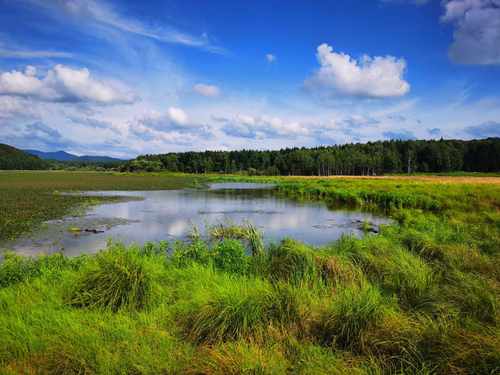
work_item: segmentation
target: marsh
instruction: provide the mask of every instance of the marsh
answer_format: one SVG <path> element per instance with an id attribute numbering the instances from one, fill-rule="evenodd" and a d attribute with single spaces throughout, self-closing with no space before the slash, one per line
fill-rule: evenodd
<path id="1" fill-rule="evenodd" d="M 60 251 L 67 255 L 75 255 L 95 252 L 105 247 L 109 238 L 126 244 L 135 243 L 142 244 L 148 241 L 174 240 L 185 239 L 195 225 L 204 234 L 209 226 L 224 224 L 239 224 L 251 223 L 263 231 L 266 242 L 276 242 L 286 237 L 291 237 L 312 245 L 321 245 L 334 241 L 344 234 L 364 235 L 363 223 L 369 223 L 373 228 L 389 222 L 387 218 L 371 213 L 345 209 L 329 209 L 324 202 L 296 201 L 279 196 L 273 189 L 273 185 L 245 183 L 215 183 L 204 189 L 192 189 L 145 191 L 109 191 L 85 192 L 81 194 L 96 196 L 120 196 L 125 198 L 118 202 L 102 204 L 89 208 L 83 216 L 72 216 L 59 220 L 46 222 L 42 229 L 32 234 L 21 237 L 7 246 L 21 254 L 51 253 Z"/>

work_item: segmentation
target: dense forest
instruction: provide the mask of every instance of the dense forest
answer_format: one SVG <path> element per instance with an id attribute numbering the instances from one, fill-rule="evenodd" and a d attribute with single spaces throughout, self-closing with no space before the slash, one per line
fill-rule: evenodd
<path id="1" fill-rule="evenodd" d="M 486 172 L 500 172 L 500 138 L 489 138 L 482 140 L 445 140 L 383 141 L 312 148 L 290 148 L 274 151 L 243 150 L 239 151 L 216 151 L 171 153 L 155 155 L 144 155 L 124 165 L 124 169 L 132 171 L 137 170 L 163 170 L 194 173 L 204 173 L 208 172 L 227 173 L 245 172 L 251 174 L 276 175 L 378 175 L 386 173 L 445 172 L 463 171 Z"/>
<path id="2" fill-rule="evenodd" d="M 11 146 L 3 144 L 0 144 L 0 170 L 32 170 L 47 169 L 51 166 L 49 163 L 37 157 L 20 150 Z"/>

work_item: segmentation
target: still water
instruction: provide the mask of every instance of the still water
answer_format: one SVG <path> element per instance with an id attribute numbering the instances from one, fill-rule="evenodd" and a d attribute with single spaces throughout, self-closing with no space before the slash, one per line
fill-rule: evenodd
<path id="1" fill-rule="evenodd" d="M 313 245 L 325 244 L 337 239 L 343 234 L 363 235 L 359 224 L 367 220 L 375 228 L 390 221 L 386 218 L 365 212 L 340 209 L 329 210 L 323 202 L 301 202 L 279 197 L 268 186 L 256 184 L 212 184 L 207 190 L 129 191 L 88 192 L 87 195 L 123 196 L 132 198 L 121 202 L 98 205 L 89 209 L 85 215 L 47 222 L 41 230 L 34 234 L 17 240 L 4 246 L 23 254 L 49 253 L 60 251 L 68 255 L 77 255 L 81 253 L 92 253 L 104 248 L 108 239 L 117 240 L 126 243 L 142 243 L 152 241 L 183 239 L 195 224 L 203 233 L 207 226 L 228 223 L 241 224 L 249 222 L 255 225 L 263 231 L 266 242 L 278 241 L 285 237 L 291 237 Z"/>

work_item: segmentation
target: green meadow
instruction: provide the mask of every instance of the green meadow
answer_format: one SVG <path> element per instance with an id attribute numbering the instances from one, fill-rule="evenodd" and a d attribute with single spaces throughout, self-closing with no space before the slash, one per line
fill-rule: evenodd
<path id="1" fill-rule="evenodd" d="M 362 239 L 348 236 L 324 246 L 312 247 L 290 238 L 266 247 L 259 231 L 250 224 L 243 227 L 216 227 L 204 236 L 194 229 L 187 241 L 151 243 L 127 247 L 114 242 L 97 254 L 69 258 L 59 254 L 26 259 L 7 252 L 0 266 L 0 373 L 5 374 L 494 374 L 500 374 L 500 181 L 483 177 L 390 178 L 304 178 L 161 174 L 120 174 L 89 172 L 1 172 L 0 177 L 0 240 L 11 239 L 40 225 L 45 220 L 63 216 L 100 202 L 94 198 L 64 195 L 60 192 L 84 190 L 139 190 L 195 187 L 212 180 L 271 182 L 277 184 L 277 194 L 300 200 L 322 200 L 332 207 L 346 206 L 383 212 L 393 219 L 393 224 L 382 227 L 379 234 L 366 234 Z"/>

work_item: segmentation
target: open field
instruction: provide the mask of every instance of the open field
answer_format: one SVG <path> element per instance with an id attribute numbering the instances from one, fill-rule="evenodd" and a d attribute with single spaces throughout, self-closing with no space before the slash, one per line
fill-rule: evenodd
<path id="1" fill-rule="evenodd" d="M 79 374 L 242 374 L 495 374 L 500 372 L 500 184 L 477 182 L 488 177 L 347 178 L 253 177 L 209 175 L 206 179 L 266 181 L 277 183 L 279 192 L 295 199 L 322 200 L 333 206 L 346 205 L 383 211 L 396 221 L 378 234 L 358 239 L 347 237 L 316 249 L 290 239 L 265 248 L 255 227 L 221 229 L 206 241 L 195 234 L 185 243 L 170 244 L 173 255 L 166 255 L 167 244 L 149 244 L 141 248 L 113 244 L 101 254 L 70 259 L 59 255 L 27 260 L 10 255 L 0 267 L 0 368 L 2 373 Z M 4 216 L 22 222 L 18 212 L 36 212 L 33 222 L 59 215 L 87 202 L 72 201 L 52 191 L 71 190 L 172 188 L 195 184 L 194 177 L 177 175 L 115 175 L 36 172 L 0 174 L 0 187 Z M 1 229 L 9 228 L 9 221 L 3 221 Z M 4 197 L 15 200 L 6 205 Z"/>
<path id="2" fill-rule="evenodd" d="M 373 180 L 401 180 L 411 182 L 427 182 L 435 184 L 437 183 L 452 184 L 487 184 L 500 185 L 500 176 L 492 175 L 490 176 L 484 175 L 452 176 L 442 175 L 389 175 L 385 176 L 330 176 L 326 177 L 306 176 L 300 177 L 296 176 L 290 177 L 282 177 L 285 179 L 314 179 L 318 180 L 325 179 L 348 180 L 356 180 L 360 179 Z"/>

